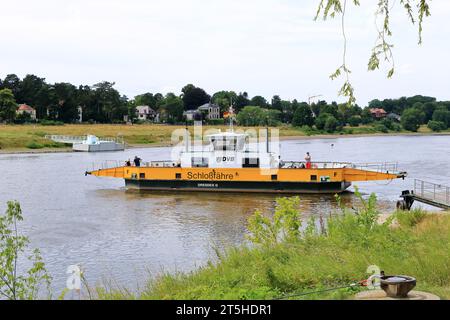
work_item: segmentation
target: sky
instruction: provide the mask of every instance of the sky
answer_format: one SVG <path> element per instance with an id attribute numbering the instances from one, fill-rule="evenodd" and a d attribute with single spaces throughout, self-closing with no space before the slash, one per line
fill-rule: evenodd
<path id="1" fill-rule="evenodd" d="M 343 79 L 332 80 L 328 77 L 342 62 L 343 43 L 339 20 L 313 21 L 318 0 L 126 0 L 20 0 L 10 1 L 0 0 L 0 18 L 2 45 L 0 52 L 0 78 L 12 72 L 23 78 L 27 73 L 46 78 L 48 83 L 61 82 L 91 85 L 103 81 L 115 82 L 117 90 L 131 98 L 144 92 L 179 93 L 188 82 L 203 88 L 210 94 L 222 90 L 246 91 L 250 96 L 261 95 L 269 99 L 276 94 L 287 100 L 307 101 L 309 96 L 322 95 L 321 99 L 340 102 L 346 99 L 337 95 Z M 424 23 L 423 45 L 418 46 L 417 28 L 410 24 L 404 11 L 397 2 L 392 9 L 392 26 L 396 72 L 392 80 L 386 79 L 386 68 L 375 72 L 367 72 L 367 63 L 376 38 L 374 11 L 377 1 L 373 0 L 358 8 L 351 6 L 347 10 L 346 29 L 348 41 L 347 62 L 352 71 L 351 78 L 358 104 L 365 105 L 372 99 L 395 98 L 420 94 L 434 96 L 441 100 L 450 100 L 449 80 L 450 76 L 450 28 L 447 20 L 450 16 L 450 0 L 432 0 L 431 5 L 432 17 Z"/>

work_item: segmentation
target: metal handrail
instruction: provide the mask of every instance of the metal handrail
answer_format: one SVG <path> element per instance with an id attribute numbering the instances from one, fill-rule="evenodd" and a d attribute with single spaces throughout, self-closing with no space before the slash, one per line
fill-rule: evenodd
<path id="1" fill-rule="evenodd" d="M 442 203 L 450 206 L 450 187 L 440 184 L 429 182 L 422 180 L 418 179 L 414 179 L 414 187 L 413 191 L 415 195 L 420 197 Z"/>

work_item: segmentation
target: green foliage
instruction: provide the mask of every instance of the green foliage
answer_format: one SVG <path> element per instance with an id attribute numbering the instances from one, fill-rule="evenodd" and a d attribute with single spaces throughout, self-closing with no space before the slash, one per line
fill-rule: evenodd
<path id="1" fill-rule="evenodd" d="M 204 104 L 209 102 L 211 98 L 203 89 L 195 86 L 191 84 L 189 84 L 182 88 L 182 101 L 184 105 L 184 109 L 187 110 L 194 110 L 203 105 Z"/>
<path id="2" fill-rule="evenodd" d="M 306 103 L 303 103 L 299 104 L 294 113 L 293 119 L 292 122 L 293 126 L 299 126 L 297 127 L 307 126 L 312 127 L 314 124 L 314 119 L 310 106 Z"/>
<path id="3" fill-rule="evenodd" d="M 423 120 L 425 115 L 424 114 L 421 110 L 415 108 L 406 109 L 402 116 L 401 123 L 404 129 L 410 131 L 417 132 Z"/>
<path id="4" fill-rule="evenodd" d="M 52 120 L 48 120 L 44 119 L 43 121 L 42 119 L 39 123 L 44 126 L 60 126 L 64 125 L 64 122 Z"/>
<path id="5" fill-rule="evenodd" d="M 448 271 L 448 254 L 450 246 L 450 215 L 425 215 L 419 210 L 410 212 L 397 212 L 383 223 L 378 223 L 380 215 L 376 205 L 376 197 L 372 194 L 366 200 L 357 189 L 355 193 L 360 202 L 353 208 L 345 208 L 337 197 L 342 212 L 335 212 L 327 217 L 326 227 L 322 217 L 312 217 L 302 221 L 298 208 L 298 198 L 285 198 L 278 200 L 275 212 L 271 214 L 264 214 L 258 211 L 249 219 L 249 239 L 254 242 L 251 245 L 231 248 L 223 252 L 217 251 L 217 261 L 209 263 L 198 270 L 188 273 L 164 274 L 148 282 L 147 286 L 136 296 L 121 290 L 99 290 L 102 299 L 268 299 L 290 294 L 314 291 L 346 285 L 368 277 L 367 266 L 376 265 L 390 274 L 408 274 L 420 279 L 417 289 L 441 294 L 446 297 L 450 298 L 450 275 Z M 300 299 L 347 299 L 358 291 L 345 289 L 300 297 Z M 394 220 L 398 221 L 400 228 L 395 225 Z"/>
<path id="6" fill-rule="evenodd" d="M 29 238 L 19 234 L 18 225 L 23 219 L 21 208 L 19 202 L 8 202 L 8 207 L 6 213 L 0 217 L 0 296 L 7 299 L 14 300 L 28 300 L 36 298 L 41 285 L 46 285 L 48 290 L 51 279 L 47 272 L 44 262 L 38 249 L 35 249 L 25 257 L 32 266 L 24 273 L 19 275 L 17 267 L 18 261 L 28 252 Z"/>
<path id="7" fill-rule="evenodd" d="M 379 69 L 381 59 L 391 65 L 387 74 L 388 79 L 392 77 L 395 71 L 394 59 L 392 49 L 394 45 L 387 40 L 393 35 L 390 28 L 391 22 L 391 10 L 393 9 L 395 1 L 391 0 L 379 0 L 374 6 L 375 15 L 377 19 L 375 24 L 376 38 L 375 44 L 372 49 L 368 64 L 368 71 Z M 348 104 L 352 105 L 355 101 L 354 90 L 349 79 L 351 71 L 350 71 L 346 61 L 347 47 L 347 39 L 345 27 L 345 21 L 347 0 L 320 0 L 315 19 L 317 20 L 321 15 L 325 21 L 328 18 L 334 18 L 341 15 L 341 23 L 343 42 L 343 63 L 330 77 L 335 79 L 344 74 L 345 78 L 344 83 L 338 94 L 348 98 Z M 422 29 L 424 17 L 430 16 L 429 0 L 401 0 L 400 4 L 406 12 L 412 24 L 418 23 L 419 45 L 422 41 Z M 356 6 L 360 6 L 360 0 L 352 0 L 351 2 Z M 412 9 L 414 3 L 416 10 Z M 381 20 L 379 24 L 378 19 Z"/>
<path id="8" fill-rule="evenodd" d="M 436 121 L 430 120 L 428 123 L 427 127 L 433 131 L 438 132 L 442 131 L 447 129 L 447 127 L 445 123 L 440 121 Z"/>
<path id="9" fill-rule="evenodd" d="M 159 103 L 159 109 L 162 114 L 162 118 L 167 122 L 172 124 L 181 122 L 183 118 L 183 112 L 184 108 L 183 104 L 183 100 L 172 93 L 168 93 Z"/>
<path id="10" fill-rule="evenodd" d="M 353 116 L 349 118 L 348 122 L 350 126 L 354 127 L 358 127 L 361 123 L 362 121 L 361 116 Z"/>
<path id="11" fill-rule="evenodd" d="M 433 114 L 432 119 L 434 121 L 443 123 L 446 127 L 445 129 L 449 128 L 450 126 L 450 110 L 446 110 L 448 109 L 441 107 L 437 109 L 436 109 Z"/>
<path id="12" fill-rule="evenodd" d="M 388 133 L 389 131 L 389 130 L 384 124 L 380 123 L 376 123 L 375 125 L 374 123 L 374 127 L 376 131 L 384 133 Z"/>
<path id="13" fill-rule="evenodd" d="M 16 115 L 17 105 L 12 90 L 8 89 L 4 89 L 0 90 L 0 121 L 13 121 Z"/>
<path id="14" fill-rule="evenodd" d="M 324 130 L 325 128 L 326 123 L 328 118 L 331 117 L 332 117 L 332 115 L 328 113 L 320 113 L 320 115 L 316 118 L 315 123 L 315 125 L 318 130 Z"/>
<path id="15" fill-rule="evenodd" d="M 298 196 L 293 198 L 281 198 L 277 199 L 275 211 L 272 216 L 265 216 L 262 212 L 257 210 L 248 220 L 248 229 L 250 233 L 247 238 L 254 243 L 267 246 L 274 245 L 280 242 L 291 242 L 298 239 L 300 232 L 301 221 L 298 209 L 299 205 L 299 200 Z"/>
<path id="16" fill-rule="evenodd" d="M 40 149 L 44 148 L 44 145 L 39 143 L 35 141 L 32 141 L 26 144 L 26 148 L 31 149 Z"/>
<path id="17" fill-rule="evenodd" d="M 324 128 L 328 133 L 332 133 L 336 131 L 338 123 L 335 117 L 334 116 L 330 116 L 326 119 Z"/>
<path id="18" fill-rule="evenodd" d="M 270 110 L 261 108 L 258 106 L 246 106 L 239 112 L 237 116 L 237 120 L 240 125 L 249 126 L 263 126 L 265 125 L 274 126 L 279 125 L 280 121 L 281 111 L 273 109 Z"/>
<path id="19" fill-rule="evenodd" d="M 395 218 L 398 222 L 400 226 L 407 227 L 413 227 L 417 225 L 424 220 L 426 216 L 426 212 L 425 212 L 421 209 L 412 209 L 414 210 L 406 211 L 397 211 L 395 214 Z"/>

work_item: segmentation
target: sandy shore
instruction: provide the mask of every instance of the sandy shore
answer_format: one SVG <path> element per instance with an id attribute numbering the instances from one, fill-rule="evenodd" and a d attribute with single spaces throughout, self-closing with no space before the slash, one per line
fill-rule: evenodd
<path id="1" fill-rule="evenodd" d="M 301 140 L 324 139 L 352 138 L 368 137 L 395 136 L 450 136 L 450 132 L 430 133 L 412 133 L 384 133 L 362 134 L 332 134 L 314 135 L 308 136 L 304 135 L 296 136 L 281 136 L 280 139 L 281 141 L 292 140 Z M 0 154 L 35 154 L 58 153 L 64 153 L 75 152 L 69 147 L 67 148 L 57 148 L 51 149 L 47 148 L 41 149 L 28 149 L 24 148 L 18 149 L 0 149 Z M 173 145 L 169 143 L 156 143 L 152 144 L 129 144 L 125 147 L 128 149 L 143 148 L 171 147 Z"/>

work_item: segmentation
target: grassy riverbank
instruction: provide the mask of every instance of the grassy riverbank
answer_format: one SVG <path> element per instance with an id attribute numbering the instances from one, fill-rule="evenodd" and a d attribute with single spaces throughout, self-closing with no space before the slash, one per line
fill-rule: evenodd
<path id="1" fill-rule="evenodd" d="M 104 125 L 100 124 L 92 125 L 86 125 L 64 125 L 54 126 L 32 125 L 0 125 L 0 151 L 6 152 L 23 151 L 52 151 L 69 149 L 66 145 L 53 142 L 44 138 L 47 135 L 81 135 L 92 134 L 101 137 L 112 137 L 123 136 L 125 142 L 131 146 L 149 146 L 166 145 L 170 144 L 173 130 L 183 128 L 183 126 L 155 125 Z M 298 128 L 286 125 L 278 127 L 281 137 L 331 137 L 344 135 L 348 136 L 382 134 L 408 134 L 408 132 L 381 132 L 372 126 L 346 127 L 340 132 L 330 134 L 325 132 L 312 129 Z M 419 129 L 419 134 L 429 134 L 432 132 L 424 126 Z M 205 126 L 204 130 L 214 128 L 226 130 L 228 126 Z"/>
<path id="2" fill-rule="evenodd" d="M 438 295 L 444 299 L 450 299 L 450 214 L 429 214 L 418 210 L 410 212 L 397 212 L 382 225 L 372 197 L 369 201 L 364 202 L 357 215 L 352 211 L 346 210 L 342 213 L 328 217 L 328 226 L 326 231 L 313 223 L 302 222 L 306 227 L 305 232 L 295 233 L 295 222 L 299 216 L 296 199 L 279 199 L 275 215 L 269 216 L 257 213 L 249 221 L 250 236 L 253 240 L 254 245 L 228 249 L 225 253 L 217 253 L 217 260 L 191 273 L 167 274 L 148 281 L 143 290 L 137 295 L 131 294 L 127 290 L 96 288 L 99 299 L 270 299 L 288 294 L 313 291 L 345 285 L 369 277 L 366 271 L 369 265 L 377 265 L 388 274 L 407 274 L 417 278 L 418 284 L 416 289 L 430 292 Z M 334 291 L 307 295 L 296 299 L 350 299 L 359 289 L 341 289 Z M 278 233 L 286 236 L 282 239 L 273 236 Z"/>

